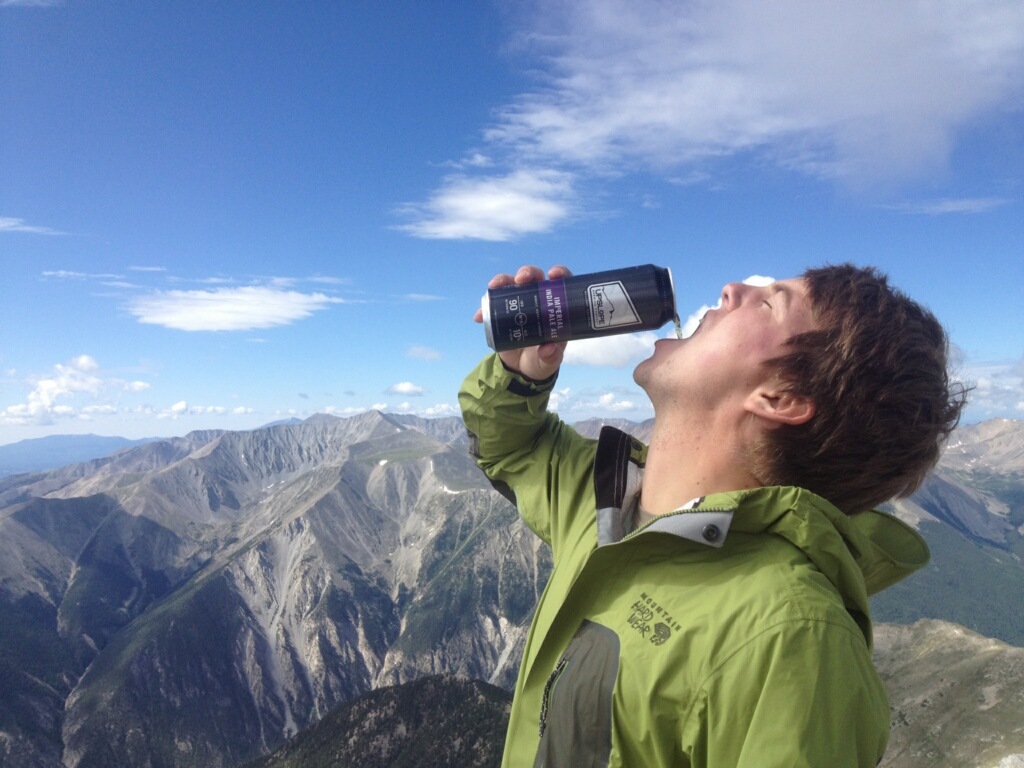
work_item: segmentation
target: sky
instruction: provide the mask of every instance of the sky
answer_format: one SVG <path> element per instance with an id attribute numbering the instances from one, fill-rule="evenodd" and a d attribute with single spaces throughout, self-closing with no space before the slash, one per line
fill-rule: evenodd
<path id="1" fill-rule="evenodd" d="M 320 2 L 0 0 L 0 444 L 57 434 L 93 433 L 133 438 L 181 435 L 196 429 L 246 430 L 283 419 L 379 410 L 431 417 L 457 415 L 457 387 L 488 348 L 473 316 L 490 277 L 525 264 L 569 266 L 576 274 L 648 263 L 672 268 L 682 318 L 715 304 L 725 283 L 748 278 L 786 279 L 811 266 L 849 261 L 877 267 L 945 323 L 954 349 L 955 376 L 975 386 L 964 421 L 1024 417 L 1024 8 L 1020 0 L 775 0 L 621 0 Z M 653 412 L 631 373 L 666 329 L 571 343 L 552 403 L 565 418 L 649 419 Z"/>

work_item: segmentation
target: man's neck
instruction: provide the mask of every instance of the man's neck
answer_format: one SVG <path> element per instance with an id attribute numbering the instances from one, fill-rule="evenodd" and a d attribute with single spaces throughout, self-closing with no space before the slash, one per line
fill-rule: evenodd
<path id="1" fill-rule="evenodd" d="M 647 455 L 641 492 L 640 505 L 645 511 L 657 515 L 668 513 L 684 505 L 691 500 L 711 493 L 756 487 L 759 483 L 745 468 L 742 429 L 737 425 L 718 425 L 680 420 L 656 419 Z"/>

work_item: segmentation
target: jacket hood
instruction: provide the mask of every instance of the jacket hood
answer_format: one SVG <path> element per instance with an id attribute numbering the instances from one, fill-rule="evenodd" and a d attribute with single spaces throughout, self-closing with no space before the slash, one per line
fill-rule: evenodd
<path id="1" fill-rule="evenodd" d="M 868 597 L 894 584 L 927 564 L 930 557 L 928 546 L 917 532 L 894 516 L 878 510 L 870 510 L 851 516 L 846 515 L 824 499 L 809 491 L 793 487 L 768 487 L 742 491 L 709 495 L 700 501 L 697 509 L 734 509 L 730 530 L 751 533 L 767 532 L 784 538 L 805 553 L 839 590 L 847 606 L 868 616 Z"/>

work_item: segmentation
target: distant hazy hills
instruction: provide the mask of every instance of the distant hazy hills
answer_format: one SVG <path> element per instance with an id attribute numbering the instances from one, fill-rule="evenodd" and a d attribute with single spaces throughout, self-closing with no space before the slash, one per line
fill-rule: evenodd
<path id="1" fill-rule="evenodd" d="M 6 445 L 0 445 L 0 477 L 20 473 L 41 471 L 60 467 L 73 463 L 105 456 L 123 449 L 143 444 L 157 439 L 130 440 L 122 437 L 107 437 L 89 434 L 87 435 L 61 435 L 25 440 Z"/>
<path id="2" fill-rule="evenodd" d="M 872 607 L 879 621 L 910 622 L 922 617 L 941 618 L 959 623 L 981 634 L 1024 647 L 1024 477 L 1024 421 L 996 420 L 959 429 L 936 470 L 913 497 L 893 504 L 896 514 L 920 529 L 932 550 L 932 561 L 926 569 L 874 598 Z"/>
<path id="3" fill-rule="evenodd" d="M 203 432 L 152 442 L 54 469 L 0 478 L 0 761 L 5 766 L 234 766 L 258 758 L 302 732 L 287 750 L 306 750 L 312 737 L 327 750 L 348 746 L 380 758 L 378 765 L 430 765 L 409 756 L 439 755 L 449 733 L 460 765 L 488 765 L 508 702 L 489 685 L 510 689 L 531 612 L 550 570 L 549 555 L 468 458 L 461 420 L 400 417 L 372 412 L 348 419 L 323 417 L 246 432 Z M 922 618 L 943 619 L 1016 645 L 1024 645 L 1022 542 L 1024 519 L 1024 424 L 1003 420 L 960 429 L 935 476 L 911 499 L 894 505 L 894 512 L 919 527 L 933 548 L 933 565 L 875 600 L 877 617 L 910 625 Z M 893 766 L 967 765 L 957 755 L 975 755 L 985 767 L 1024 751 L 1013 713 L 1020 712 L 1019 650 L 947 623 L 879 628 L 879 665 L 893 694 Z M 440 708 L 417 710 L 430 700 L 450 702 Z M 600 425 L 586 421 L 579 429 L 594 434 Z M 649 425 L 624 425 L 643 437 Z"/>

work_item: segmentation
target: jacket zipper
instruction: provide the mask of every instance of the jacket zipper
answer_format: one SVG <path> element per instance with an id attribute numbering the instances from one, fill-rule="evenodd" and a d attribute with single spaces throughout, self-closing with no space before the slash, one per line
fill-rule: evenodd
<path id="1" fill-rule="evenodd" d="M 549 703 L 552 689 L 555 683 L 567 664 L 567 659 L 564 655 L 558 663 L 549 677 L 544 687 L 540 714 L 539 735 L 542 738 L 546 729 Z"/>

